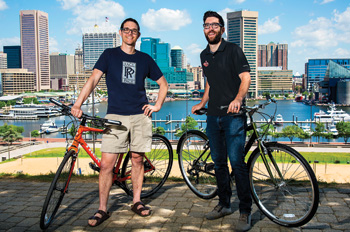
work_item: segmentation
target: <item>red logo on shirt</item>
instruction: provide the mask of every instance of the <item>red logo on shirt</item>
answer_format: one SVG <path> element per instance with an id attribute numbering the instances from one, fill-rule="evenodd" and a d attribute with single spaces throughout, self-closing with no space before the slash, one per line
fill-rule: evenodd
<path id="1" fill-rule="evenodd" d="M 208 65 L 210 64 L 206 61 L 202 64 L 206 67 L 210 66 Z"/>

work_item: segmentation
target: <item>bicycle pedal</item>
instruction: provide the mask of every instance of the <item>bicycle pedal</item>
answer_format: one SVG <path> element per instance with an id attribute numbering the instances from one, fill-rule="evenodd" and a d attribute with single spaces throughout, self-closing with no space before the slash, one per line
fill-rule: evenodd
<path id="1" fill-rule="evenodd" d="M 205 165 L 205 171 L 208 172 L 213 171 L 215 166 L 214 163 L 209 163 Z"/>
<path id="2" fill-rule="evenodd" d="M 91 162 L 89 163 L 89 167 L 95 171 L 99 172 L 100 170 L 100 169 L 95 163 Z"/>

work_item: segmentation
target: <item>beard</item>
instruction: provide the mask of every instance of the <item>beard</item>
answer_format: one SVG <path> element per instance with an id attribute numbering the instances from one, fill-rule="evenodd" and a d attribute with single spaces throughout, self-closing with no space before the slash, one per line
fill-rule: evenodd
<path id="1" fill-rule="evenodd" d="M 209 44 L 218 44 L 221 40 L 221 35 L 220 31 L 216 33 L 215 37 L 213 39 L 209 39 L 208 34 L 212 31 L 208 32 L 209 33 L 205 34 L 205 36 Z"/>

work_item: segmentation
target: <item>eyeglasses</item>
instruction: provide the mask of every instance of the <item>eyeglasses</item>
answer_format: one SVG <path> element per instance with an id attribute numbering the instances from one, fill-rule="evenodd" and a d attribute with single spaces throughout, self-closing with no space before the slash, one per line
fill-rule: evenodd
<path id="1" fill-rule="evenodd" d="M 131 33 L 136 35 L 137 34 L 140 32 L 136 29 L 124 28 L 120 29 L 126 34 L 129 34 L 130 31 Z"/>
<path id="2" fill-rule="evenodd" d="M 206 23 L 204 24 L 203 25 L 204 29 L 209 29 L 211 27 L 214 29 L 216 29 L 220 27 L 221 27 L 223 26 L 219 23 Z"/>

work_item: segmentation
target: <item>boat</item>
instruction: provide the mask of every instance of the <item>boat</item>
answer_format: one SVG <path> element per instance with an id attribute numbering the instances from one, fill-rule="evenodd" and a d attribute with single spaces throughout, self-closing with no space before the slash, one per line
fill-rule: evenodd
<path id="1" fill-rule="evenodd" d="M 302 102 L 304 99 L 305 98 L 301 95 L 295 97 L 295 102 Z"/>
<path id="2" fill-rule="evenodd" d="M 45 133 L 47 134 L 57 132 L 61 129 L 55 124 L 55 122 L 51 120 L 48 120 L 44 122 L 41 126 L 39 133 Z"/>
<path id="3" fill-rule="evenodd" d="M 334 104 L 334 103 L 328 107 L 330 108 L 325 112 L 321 110 L 320 111 L 315 113 L 314 115 L 314 119 L 316 122 L 329 123 L 336 123 L 340 121 L 350 122 L 350 115 L 341 109 L 339 110 L 337 110 Z"/>
<path id="4" fill-rule="evenodd" d="M 312 133 L 309 125 L 307 124 L 303 125 L 302 124 L 301 129 L 306 133 L 311 134 Z"/>
<path id="5" fill-rule="evenodd" d="M 331 124 L 328 128 L 328 132 L 332 133 L 334 135 L 332 136 L 337 136 L 338 134 L 338 130 L 336 129 L 336 125 L 335 124 Z"/>
<path id="6" fill-rule="evenodd" d="M 277 114 L 276 117 L 276 119 L 274 123 L 276 126 L 283 126 L 283 122 L 284 122 L 283 118 L 281 114 Z"/>

